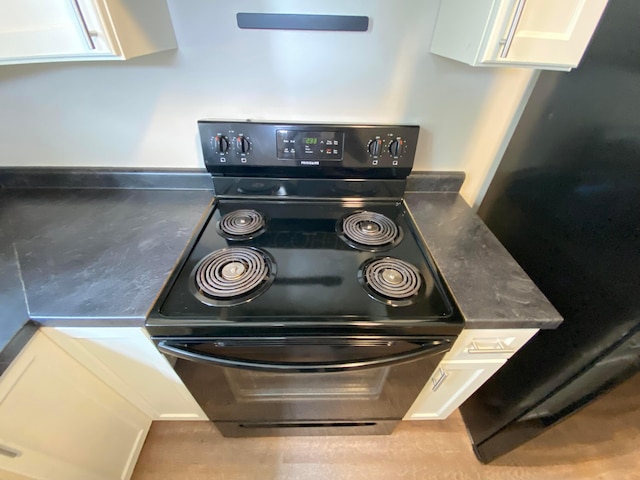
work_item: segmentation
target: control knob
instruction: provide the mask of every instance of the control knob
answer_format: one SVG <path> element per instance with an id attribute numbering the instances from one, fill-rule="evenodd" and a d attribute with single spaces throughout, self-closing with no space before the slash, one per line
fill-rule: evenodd
<path id="1" fill-rule="evenodd" d="M 379 136 L 374 139 L 370 140 L 369 144 L 368 145 L 368 150 L 371 156 L 379 156 L 382 148 L 382 141 Z"/>
<path id="2" fill-rule="evenodd" d="M 244 155 L 248 153 L 250 149 L 251 145 L 248 139 L 243 135 L 238 135 L 235 140 L 236 142 L 236 151 L 239 153 Z"/>
<path id="3" fill-rule="evenodd" d="M 392 156 L 396 158 L 401 154 L 402 154 L 404 145 L 404 140 L 400 137 L 398 137 L 389 143 L 389 151 Z"/>
<path id="4" fill-rule="evenodd" d="M 214 140 L 214 144 L 213 146 L 216 152 L 220 154 L 224 154 L 228 151 L 229 147 L 229 141 L 227 137 L 223 135 L 216 135 L 213 140 Z"/>

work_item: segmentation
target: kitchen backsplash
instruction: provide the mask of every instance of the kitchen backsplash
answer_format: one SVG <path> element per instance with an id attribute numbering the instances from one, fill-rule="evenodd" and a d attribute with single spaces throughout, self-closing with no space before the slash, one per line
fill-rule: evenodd
<path id="1" fill-rule="evenodd" d="M 418 124 L 422 127 L 415 170 L 464 170 L 468 176 L 461 192 L 470 204 L 475 202 L 518 111 L 533 75 L 530 70 L 475 68 L 429 54 L 429 45 L 439 4 L 438 0 L 395 2 L 391 0 L 366 0 L 309 2 L 248 0 L 241 3 L 204 0 L 168 1 L 179 49 L 121 62 L 89 62 L 0 66 L 0 166 L 105 166 L 114 167 L 201 168 L 196 122 L 200 118 L 367 123 L 395 123 Z M 371 17 L 368 32 L 339 32 L 241 30 L 235 25 L 237 11 L 258 12 L 351 14 Z"/>

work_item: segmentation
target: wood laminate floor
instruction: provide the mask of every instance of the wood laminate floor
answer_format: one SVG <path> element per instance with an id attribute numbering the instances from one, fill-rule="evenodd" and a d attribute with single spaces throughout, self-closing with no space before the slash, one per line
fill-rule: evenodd
<path id="1" fill-rule="evenodd" d="M 296 437 L 233 439 L 223 438 L 209 422 L 154 422 L 135 470 L 133 480 L 163 480 L 260 479 L 268 480 L 347 479 L 351 480 L 406 479 L 426 480 L 509 479 L 571 480 L 575 479 L 622 480 L 640 479 L 640 374 L 636 376 L 551 430 L 487 466 L 479 463 L 473 454 L 461 417 L 457 412 L 445 421 L 403 422 L 391 436 L 327 437 Z"/>

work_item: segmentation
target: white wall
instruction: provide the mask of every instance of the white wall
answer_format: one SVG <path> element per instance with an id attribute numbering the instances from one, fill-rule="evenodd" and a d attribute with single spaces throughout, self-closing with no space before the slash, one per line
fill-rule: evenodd
<path id="1" fill-rule="evenodd" d="M 200 118 L 296 121 L 382 123 L 414 123 L 422 126 L 415 170 L 463 170 L 468 174 L 463 193 L 469 203 L 475 202 L 530 80 L 530 70 L 473 68 L 428 53 L 439 0 L 364 0 L 307 2 L 279 0 L 168 0 L 179 46 L 178 51 L 164 52 L 123 62 L 92 62 L 10 66 L 0 67 L 0 166 L 24 166 L 203 167 L 198 145 L 196 122 Z M 239 30 L 234 16 L 239 11 L 353 14 L 370 16 L 370 29 L 367 33 Z"/>

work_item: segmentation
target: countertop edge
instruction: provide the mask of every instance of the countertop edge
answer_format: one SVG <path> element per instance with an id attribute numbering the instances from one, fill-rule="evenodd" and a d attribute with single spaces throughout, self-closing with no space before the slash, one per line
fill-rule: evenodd
<path id="1" fill-rule="evenodd" d="M 212 190 L 213 186 L 210 174 L 204 169 L 141 169 L 107 168 L 49 167 L 0 167 L 0 188 L 7 189 L 21 188 L 102 189 L 152 189 L 175 190 Z M 406 181 L 406 191 L 429 192 L 458 192 L 465 179 L 465 173 L 460 171 L 412 171 Z"/>
<path id="2" fill-rule="evenodd" d="M 52 317 L 46 316 L 32 316 L 31 321 L 35 322 L 38 326 L 47 327 L 144 327 L 146 316 L 126 316 L 96 316 L 92 317 L 88 316 Z"/>
<path id="3" fill-rule="evenodd" d="M 444 192 L 455 193 L 459 192 L 466 177 L 465 173 L 461 171 L 412 171 L 406 180 L 405 194 L 409 192 Z"/>
<path id="4" fill-rule="evenodd" d="M 12 337 L 0 350 L 0 378 L 8 367 L 24 348 L 39 329 L 39 325 L 31 320 L 27 320 L 16 332 Z"/>
<path id="5" fill-rule="evenodd" d="M 50 167 L 0 167 L 0 188 L 9 189 L 21 188 L 26 189 L 36 189 L 40 188 L 55 189 L 127 189 L 150 190 L 213 190 L 211 175 L 204 169 L 138 169 L 104 168 Z"/>

